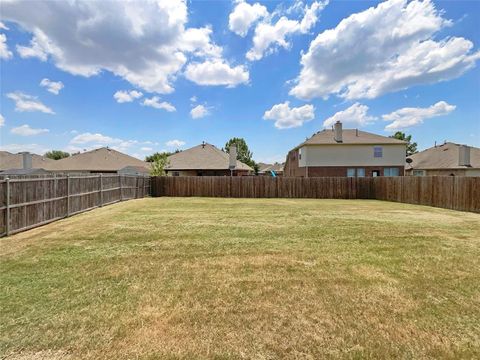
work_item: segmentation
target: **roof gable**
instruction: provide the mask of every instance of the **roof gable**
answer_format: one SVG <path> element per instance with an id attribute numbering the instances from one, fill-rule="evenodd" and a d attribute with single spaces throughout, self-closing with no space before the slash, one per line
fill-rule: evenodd
<path id="1" fill-rule="evenodd" d="M 117 171 L 128 166 L 140 166 L 149 169 L 150 165 L 143 161 L 131 156 L 109 148 L 102 147 L 98 149 L 93 150 L 78 154 L 73 155 L 67 158 L 56 160 L 52 165 L 47 168 L 48 170 L 65 171 Z"/>
<path id="2" fill-rule="evenodd" d="M 224 170 L 229 169 L 229 155 L 223 151 L 210 144 L 206 143 L 191 148 L 174 154 L 168 157 L 169 162 L 166 168 L 168 170 Z M 237 160 L 236 170 L 252 170 L 249 166 Z"/>

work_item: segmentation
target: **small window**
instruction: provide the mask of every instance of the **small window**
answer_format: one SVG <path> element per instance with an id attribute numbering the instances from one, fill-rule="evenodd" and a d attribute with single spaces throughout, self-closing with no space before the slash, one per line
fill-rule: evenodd
<path id="1" fill-rule="evenodd" d="M 177 171 L 174 171 L 172 174 L 172 176 L 177 176 L 177 177 L 181 174 Z"/>
<path id="2" fill-rule="evenodd" d="M 380 146 L 375 146 L 374 149 L 374 158 L 382 158 L 383 156 L 383 148 Z"/>
<path id="3" fill-rule="evenodd" d="M 357 177 L 365 177 L 365 169 L 363 168 L 358 168 L 357 171 Z"/>
<path id="4" fill-rule="evenodd" d="M 355 177 L 355 168 L 348 168 L 347 171 L 347 177 Z"/>
<path id="5" fill-rule="evenodd" d="M 424 170 L 414 170 L 413 173 L 414 176 L 424 176 Z"/>
<path id="6" fill-rule="evenodd" d="M 300 161 L 302 157 L 302 148 L 300 148 L 298 152 L 299 154 L 298 158 L 299 158 Z"/>
<path id="7" fill-rule="evenodd" d="M 399 176 L 399 169 L 397 168 L 385 168 L 384 171 L 384 176 Z"/>

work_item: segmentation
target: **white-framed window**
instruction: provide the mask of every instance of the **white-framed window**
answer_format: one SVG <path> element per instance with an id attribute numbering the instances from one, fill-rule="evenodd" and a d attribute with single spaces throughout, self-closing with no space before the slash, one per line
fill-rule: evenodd
<path id="1" fill-rule="evenodd" d="M 379 146 L 374 146 L 373 151 L 374 149 L 374 158 L 382 158 L 383 156 L 383 147 Z"/>
<path id="2" fill-rule="evenodd" d="M 363 168 L 359 168 L 355 169 L 357 170 L 357 177 L 365 177 L 365 169 Z"/>
<path id="3" fill-rule="evenodd" d="M 347 171 L 347 177 L 355 177 L 355 168 L 348 168 Z"/>
<path id="4" fill-rule="evenodd" d="M 298 152 L 299 156 L 298 154 L 298 159 L 301 160 L 302 156 L 302 148 L 299 148 Z"/>
<path id="5" fill-rule="evenodd" d="M 413 176 L 425 176 L 425 171 L 423 170 L 413 170 Z"/>
<path id="6" fill-rule="evenodd" d="M 397 168 L 385 168 L 384 171 L 384 176 L 399 176 L 399 169 Z"/>

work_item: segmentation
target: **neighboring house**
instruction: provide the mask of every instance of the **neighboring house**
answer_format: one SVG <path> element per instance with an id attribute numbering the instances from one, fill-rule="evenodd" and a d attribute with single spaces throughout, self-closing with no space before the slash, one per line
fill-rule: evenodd
<path id="1" fill-rule="evenodd" d="M 174 154 L 168 157 L 168 163 L 165 170 L 168 176 L 243 176 L 252 174 L 254 169 L 236 159 L 236 150 L 234 145 L 229 154 L 208 143 L 202 143 L 202 144 Z"/>
<path id="2" fill-rule="evenodd" d="M 27 176 L 34 175 L 47 175 L 52 173 L 44 169 L 40 168 L 22 169 L 24 168 L 20 169 L 9 169 L 1 171 L 0 172 L 0 176 L 4 177 L 13 176 L 24 176 L 29 175 Z"/>
<path id="3" fill-rule="evenodd" d="M 353 129 L 342 129 L 342 124 L 338 121 L 332 130 L 325 130 L 318 132 L 288 153 L 283 176 L 306 177 L 347 177 L 404 176 L 406 143 L 400 140 Z"/>
<path id="4" fill-rule="evenodd" d="M 10 170 L 15 169 L 25 169 L 23 168 L 32 169 L 48 169 L 51 164 L 55 163 L 55 160 L 47 158 L 46 157 L 26 152 L 14 154 L 6 151 L 0 151 L 0 171 Z"/>
<path id="5" fill-rule="evenodd" d="M 150 169 L 148 169 L 144 166 L 127 166 L 123 168 L 119 170 L 118 169 L 118 174 L 127 175 L 149 175 L 150 173 Z"/>
<path id="6" fill-rule="evenodd" d="M 258 175 L 265 176 L 283 176 L 284 168 L 284 164 L 277 163 L 271 164 L 259 163 L 259 168 Z"/>
<path id="7" fill-rule="evenodd" d="M 145 174 L 149 172 L 150 168 L 150 164 L 136 158 L 112 149 L 104 147 L 101 148 L 72 155 L 70 157 L 57 160 L 44 169 L 55 172 L 70 173 L 127 173 L 129 169 L 136 173 L 141 172 L 138 170 L 142 169 Z"/>
<path id="8" fill-rule="evenodd" d="M 480 148 L 473 147 L 447 142 L 445 144 L 432 147 L 412 155 L 407 158 L 406 171 L 406 175 L 423 176 L 435 176 L 439 175 L 450 176 L 480 176 Z M 411 159 L 409 164 L 407 159 Z"/>

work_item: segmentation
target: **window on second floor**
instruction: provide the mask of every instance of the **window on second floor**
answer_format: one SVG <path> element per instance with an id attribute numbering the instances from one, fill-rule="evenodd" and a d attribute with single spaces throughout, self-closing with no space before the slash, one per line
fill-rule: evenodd
<path id="1" fill-rule="evenodd" d="M 383 148 L 380 146 L 374 146 L 374 158 L 382 158 L 383 156 Z"/>

